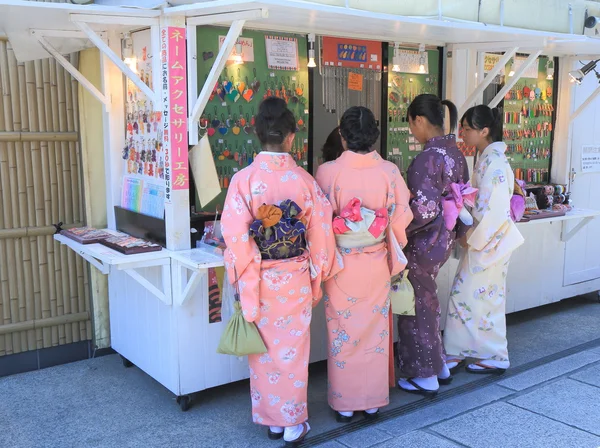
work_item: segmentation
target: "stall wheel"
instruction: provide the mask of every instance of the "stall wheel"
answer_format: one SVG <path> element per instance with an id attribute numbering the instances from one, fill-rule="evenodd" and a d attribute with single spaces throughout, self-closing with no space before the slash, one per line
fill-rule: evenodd
<path id="1" fill-rule="evenodd" d="M 191 400 L 190 396 L 186 395 L 182 395 L 184 396 L 178 396 L 177 399 L 177 403 L 180 407 L 183 412 L 185 412 L 189 410 L 191 405 Z"/>
<path id="2" fill-rule="evenodd" d="M 134 364 L 130 361 L 124 357 L 122 355 L 121 357 L 123 366 L 126 368 L 130 368 L 133 367 Z"/>

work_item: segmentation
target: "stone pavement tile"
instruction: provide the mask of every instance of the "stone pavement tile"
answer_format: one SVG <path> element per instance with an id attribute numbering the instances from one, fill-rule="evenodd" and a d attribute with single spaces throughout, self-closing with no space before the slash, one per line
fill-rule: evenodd
<path id="1" fill-rule="evenodd" d="M 597 348 L 594 348 L 588 351 L 592 351 L 591 352 L 600 354 L 600 347 L 595 347 Z"/>
<path id="2" fill-rule="evenodd" d="M 462 413 L 503 398 L 511 394 L 511 391 L 494 385 L 491 385 L 466 394 L 461 395 L 444 401 L 444 402 L 397 418 L 377 425 L 377 428 L 388 432 L 394 435 L 402 435 L 456 416 Z"/>
<path id="3" fill-rule="evenodd" d="M 316 445 L 320 448 L 346 448 L 346 446 L 336 441 L 329 441 L 322 444 Z"/>
<path id="4" fill-rule="evenodd" d="M 570 379 L 562 379 L 546 386 L 515 398 L 509 401 L 510 403 L 589 432 L 600 436 L 600 388 L 581 383 Z"/>
<path id="5" fill-rule="evenodd" d="M 423 431 L 417 431 L 392 439 L 377 446 L 374 448 L 453 448 L 460 446 L 450 441 Z"/>
<path id="6" fill-rule="evenodd" d="M 447 438 L 472 448 L 534 448 L 549 447 L 572 448 L 596 448 L 600 446 L 600 438 L 564 424 L 505 403 L 496 403 L 463 415 L 434 426 L 431 429 Z"/>
<path id="7" fill-rule="evenodd" d="M 600 387 L 600 364 L 597 365 L 581 371 L 571 376 L 571 378 L 575 379 L 582 382 L 595 386 Z"/>
<path id="8" fill-rule="evenodd" d="M 351 433 L 345 436 L 338 438 L 337 441 L 350 448 L 363 448 L 375 446 L 377 444 L 391 439 L 391 435 L 383 431 L 381 431 L 373 427 L 369 427 L 369 428 Z"/>
<path id="9" fill-rule="evenodd" d="M 558 377 L 600 360 L 600 354 L 589 352 L 581 352 L 532 369 L 497 383 L 502 386 L 511 389 L 519 391 L 523 390 L 544 382 Z"/>

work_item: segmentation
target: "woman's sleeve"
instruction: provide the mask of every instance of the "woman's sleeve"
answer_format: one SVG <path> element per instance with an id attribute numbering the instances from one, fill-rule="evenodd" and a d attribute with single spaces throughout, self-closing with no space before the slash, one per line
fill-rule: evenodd
<path id="1" fill-rule="evenodd" d="M 406 259 L 403 254 L 402 249 L 407 245 L 407 236 L 406 231 L 413 218 L 413 213 L 409 205 L 410 197 L 410 192 L 404 180 L 398 171 L 395 171 L 391 186 L 394 193 L 392 208 L 390 215 L 390 220 L 388 238 L 388 246 L 390 253 L 390 257 L 389 262 L 391 275 L 394 276 L 400 273 L 406 267 Z"/>
<path id="2" fill-rule="evenodd" d="M 311 192 L 314 205 L 310 214 L 307 231 L 307 245 L 310 253 L 311 275 L 311 281 L 313 301 L 313 305 L 316 305 L 322 296 L 322 283 L 330 274 L 333 268 L 338 265 L 336 245 L 332 227 L 332 206 L 315 180 Z"/>
<path id="3" fill-rule="evenodd" d="M 414 160 L 409 169 L 407 174 L 408 186 L 411 195 L 410 206 L 413 215 L 413 219 L 407 230 L 409 234 L 416 232 L 429 224 L 441 213 L 440 208 L 441 197 L 443 192 L 443 178 L 444 168 L 442 158 L 432 153 L 421 153 Z"/>
<path id="4" fill-rule="evenodd" d="M 490 161 L 480 182 L 475 204 L 472 213 L 477 223 L 468 238 L 469 252 L 473 266 L 480 269 L 484 269 L 500 261 L 522 244 L 523 238 L 510 217 L 510 207 L 511 191 L 506 170 L 511 168 L 500 159 Z"/>
<path id="5" fill-rule="evenodd" d="M 259 291 L 261 256 L 258 247 L 249 234 L 249 228 L 254 219 L 250 207 L 248 199 L 250 195 L 239 181 L 239 175 L 233 177 L 228 190 L 221 220 L 222 234 L 227 247 L 224 254 L 225 264 L 230 281 L 234 282 L 237 276 L 243 315 L 247 321 L 254 322 L 259 316 Z"/>

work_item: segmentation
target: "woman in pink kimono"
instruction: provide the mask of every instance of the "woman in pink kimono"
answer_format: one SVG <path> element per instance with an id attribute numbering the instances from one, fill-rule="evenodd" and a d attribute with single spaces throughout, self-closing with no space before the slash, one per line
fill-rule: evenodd
<path id="1" fill-rule="evenodd" d="M 262 102 L 256 120 L 256 132 L 263 149 L 250 166 L 242 170 L 233 177 L 228 190 L 222 217 L 222 231 L 226 244 L 225 263 L 230 279 L 238 278 L 243 315 L 248 322 L 255 322 L 268 351 L 264 355 L 249 355 L 252 413 L 254 422 L 269 427 L 268 434 L 271 439 L 283 438 L 288 443 L 293 444 L 301 441 L 309 431 L 307 404 L 307 391 L 312 309 L 322 296 L 321 283 L 330 271 L 335 260 L 335 241 L 331 227 L 332 217 L 331 205 L 313 178 L 295 163 L 289 153 L 295 137 L 296 120 L 282 99 L 271 97 Z"/>
<path id="2" fill-rule="evenodd" d="M 366 418 L 375 418 L 379 408 L 389 404 L 389 389 L 394 379 L 390 300 L 391 277 L 400 273 L 406 264 L 402 249 L 407 241 L 405 230 L 413 217 L 409 205 L 409 191 L 397 167 L 381 157 L 373 147 L 379 136 L 376 120 L 371 111 L 363 107 L 352 107 L 341 117 L 340 132 L 344 151 L 337 159 L 320 167 L 317 174 L 317 181 L 331 202 L 336 217 L 333 222 L 338 249 L 343 259 L 343 270 L 325 282 L 325 305 L 329 344 L 328 369 L 328 400 L 339 422 L 350 422 L 355 411 L 364 411 Z"/>
<path id="3" fill-rule="evenodd" d="M 464 364 L 466 356 L 479 360 L 465 367 L 468 372 L 478 374 L 502 374 L 509 366 L 505 315 L 507 271 L 511 254 L 525 241 L 511 217 L 511 201 L 514 191 L 514 175 L 505 154 L 507 146 L 502 141 L 501 114 L 495 109 L 481 105 L 469 109 L 462 119 L 465 144 L 477 147 L 479 157 L 474 170 L 472 184 L 479 189 L 472 212 L 475 224 L 468 237 L 451 293 L 444 336 L 444 343 L 447 354 L 446 363 L 453 370 Z"/>

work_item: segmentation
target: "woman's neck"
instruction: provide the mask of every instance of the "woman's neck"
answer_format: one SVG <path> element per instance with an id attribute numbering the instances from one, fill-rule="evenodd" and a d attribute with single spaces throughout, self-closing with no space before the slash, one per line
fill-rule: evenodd
<path id="1" fill-rule="evenodd" d="M 445 135 L 443 129 L 436 127 L 432 126 L 428 131 L 426 134 L 427 141 L 437 137 L 441 137 Z"/>
<path id="2" fill-rule="evenodd" d="M 264 151 L 269 152 L 280 153 L 284 154 L 288 152 L 281 145 L 264 145 L 262 149 Z"/>
<path id="3" fill-rule="evenodd" d="M 494 142 L 489 141 L 485 141 L 476 146 L 478 153 L 482 154 L 488 146 L 492 144 Z"/>

